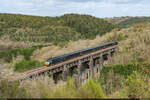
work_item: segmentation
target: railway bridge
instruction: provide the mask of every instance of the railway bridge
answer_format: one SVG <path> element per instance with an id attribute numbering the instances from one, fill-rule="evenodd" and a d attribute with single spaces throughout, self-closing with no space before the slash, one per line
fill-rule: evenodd
<path id="1" fill-rule="evenodd" d="M 46 66 L 41 67 L 31 70 L 22 73 L 20 80 L 24 80 L 25 79 L 37 77 L 41 75 L 52 75 L 53 77 L 54 82 L 57 83 L 58 79 L 58 78 L 61 74 L 62 78 L 63 82 L 64 81 L 68 80 L 67 79 L 68 74 L 71 78 L 75 77 L 76 81 L 80 84 L 82 84 L 86 82 L 90 77 L 95 78 L 93 77 L 98 77 L 103 67 L 104 62 L 107 61 L 108 65 L 110 62 L 111 57 L 118 49 L 118 44 L 116 45 L 110 46 L 103 49 L 98 50 L 90 52 L 90 53 L 83 55 L 70 59 L 67 60 L 48 67 Z"/>

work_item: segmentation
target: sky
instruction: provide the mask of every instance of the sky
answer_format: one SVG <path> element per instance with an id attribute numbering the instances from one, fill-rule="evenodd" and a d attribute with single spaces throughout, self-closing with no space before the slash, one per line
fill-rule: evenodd
<path id="1" fill-rule="evenodd" d="M 52 16 L 52 17 L 56 16 L 60 16 L 64 14 L 74 13 L 81 14 L 86 14 L 102 18 L 107 17 L 111 17 L 130 16 L 150 16 L 150 0 L 0 0 L 0 13 L 8 13 L 23 14 L 27 15 L 46 16 Z"/>

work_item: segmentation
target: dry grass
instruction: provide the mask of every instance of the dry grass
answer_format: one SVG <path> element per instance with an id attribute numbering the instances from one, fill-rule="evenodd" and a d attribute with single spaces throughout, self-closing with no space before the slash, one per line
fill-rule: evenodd
<path id="1" fill-rule="evenodd" d="M 12 41 L 7 37 L 9 36 L 4 36 L 6 37 L 1 37 L 0 40 L 0 50 L 5 50 L 15 48 L 23 48 L 30 47 L 33 45 L 31 43 L 19 42 Z"/>
<path id="2" fill-rule="evenodd" d="M 63 83 L 65 82 L 59 81 L 59 84 L 54 84 L 54 81 L 50 78 L 47 76 L 42 76 L 37 79 L 35 80 L 28 80 L 21 82 L 21 85 L 19 86 L 26 88 L 26 89 L 33 99 L 34 98 L 40 98 L 44 96 L 42 95 L 46 92 L 44 91 L 51 91 L 57 87 L 60 87 L 65 84 Z"/>

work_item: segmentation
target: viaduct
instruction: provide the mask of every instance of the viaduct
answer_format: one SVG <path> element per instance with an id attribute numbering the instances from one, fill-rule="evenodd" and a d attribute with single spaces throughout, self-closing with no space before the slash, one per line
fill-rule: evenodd
<path id="1" fill-rule="evenodd" d="M 71 59 L 68 60 L 57 64 L 49 67 L 45 66 L 31 70 L 27 71 L 22 73 L 20 79 L 21 81 L 26 79 L 31 78 L 37 77 L 41 75 L 52 75 L 53 77 L 54 82 L 57 83 L 58 79 L 58 78 L 61 74 L 63 81 L 65 81 L 67 80 L 67 75 L 70 75 L 71 78 L 75 76 L 76 80 L 79 83 L 77 84 L 82 84 L 86 82 L 90 77 L 95 78 L 93 77 L 98 77 L 100 75 L 100 71 L 102 70 L 104 62 L 107 61 L 109 65 L 111 57 L 118 49 L 118 45 L 116 45 L 104 49 L 89 53 L 89 54 L 84 55 Z"/>

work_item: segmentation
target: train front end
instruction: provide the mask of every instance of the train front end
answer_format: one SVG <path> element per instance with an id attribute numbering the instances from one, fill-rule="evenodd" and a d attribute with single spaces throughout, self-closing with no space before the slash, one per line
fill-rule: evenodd
<path id="1" fill-rule="evenodd" d="M 48 67 L 50 64 L 47 60 L 45 63 L 45 67 L 46 65 Z"/>

